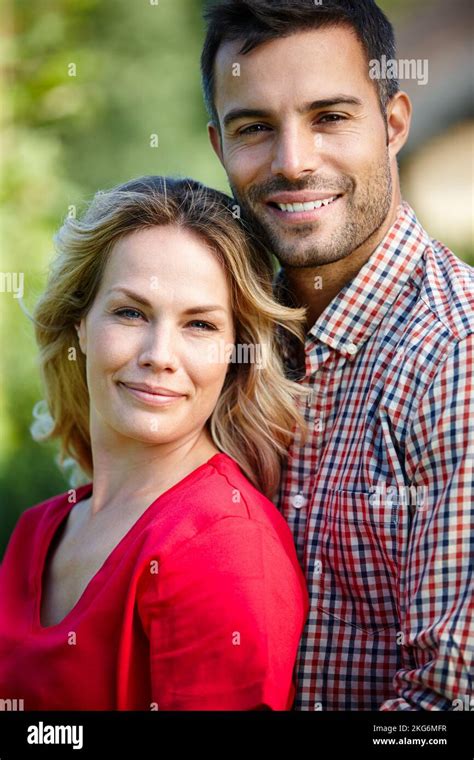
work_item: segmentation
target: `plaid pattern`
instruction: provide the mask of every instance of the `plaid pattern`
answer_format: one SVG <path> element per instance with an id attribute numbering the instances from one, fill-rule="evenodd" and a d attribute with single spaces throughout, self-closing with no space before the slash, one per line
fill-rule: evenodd
<path id="1" fill-rule="evenodd" d="M 288 374 L 310 388 L 311 396 L 302 404 L 310 432 L 305 446 L 297 434 L 290 449 L 276 503 L 290 525 L 309 589 L 312 604 L 300 645 L 296 669 L 298 687 L 295 710 L 466 710 L 472 691 L 473 630 L 472 613 L 473 430 L 474 271 L 438 242 L 429 239 L 408 204 L 403 203 L 387 236 L 352 281 L 344 287 L 309 331 L 300 357 L 291 339 L 279 334 Z M 275 294 L 283 303 L 292 304 L 282 269 L 275 279 Z"/>

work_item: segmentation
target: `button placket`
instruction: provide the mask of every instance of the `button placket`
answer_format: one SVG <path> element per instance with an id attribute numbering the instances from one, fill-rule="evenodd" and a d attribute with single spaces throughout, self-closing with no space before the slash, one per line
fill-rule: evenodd
<path id="1" fill-rule="evenodd" d="M 324 438 L 324 417 L 323 410 L 325 386 L 326 386 L 327 368 L 324 366 L 320 366 L 316 373 L 318 380 L 318 389 L 313 389 L 312 396 L 312 407 L 311 422 L 312 430 L 313 448 L 320 452 L 323 446 Z"/>
<path id="2" fill-rule="evenodd" d="M 300 509 L 307 504 L 307 500 L 301 492 L 298 492 L 292 499 L 292 505 L 295 509 L 299 510 Z"/>

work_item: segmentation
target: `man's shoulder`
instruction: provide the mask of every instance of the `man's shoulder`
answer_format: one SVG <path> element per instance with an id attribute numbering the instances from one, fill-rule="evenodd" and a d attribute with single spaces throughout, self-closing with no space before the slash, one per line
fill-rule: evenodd
<path id="1" fill-rule="evenodd" d="M 474 329 L 474 269 L 455 255 L 447 246 L 437 240 L 432 239 L 424 254 L 424 269 L 420 284 L 420 299 L 436 320 L 447 332 L 452 341 L 458 341 L 473 333 Z"/>
<path id="2" fill-rule="evenodd" d="M 390 405 L 398 407 L 400 403 L 406 408 L 407 414 L 411 414 L 414 402 L 425 397 L 434 403 L 434 398 L 426 395 L 436 378 L 445 384 L 449 378 L 450 394 L 455 387 L 462 387 L 457 383 L 456 366 L 472 353 L 474 332 L 474 271 L 469 265 L 461 260 L 446 246 L 438 241 L 427 237 L 423 252 L 410 278 L 414 289 L 406 302 L 409 306 L 403 317 L 403 326 L 390 367 Z M 394 322 L 392 318 L 387 324 L 386 336 L 390 338 L 393 333 Z M 410 388 L 409 394 L 392 392 L 394 388 Z M 466 366 L 466 373 L 473 370 Z"/>

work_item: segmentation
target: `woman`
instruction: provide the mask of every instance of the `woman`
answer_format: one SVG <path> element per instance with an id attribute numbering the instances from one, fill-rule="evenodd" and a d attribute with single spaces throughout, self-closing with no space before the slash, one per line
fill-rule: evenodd
<path id="1" fill-rule="evenodd" d="M 308 610 L 307 594 L 288 526 L 270 500 L 278 484 L 281 460 L 294 425 L 304 425 L 294 403 L 302 389 L 284 377 L 275 342 L 276 326 L 300 335 L 304 311 L 285 308 L 271 298 L 270 263 L 233 216 L 229 198 L 192 181 L 145 177 L 96 195 L 82 221 L 68 220 L 57 236 L 57 253 L 46 290 L 34 315 L 51 426 L 44 437 L 60 439 L 63 463 L 70 457 L 91 481 L 25 511 L 14 530 L 0 570 L 0 698 L 23 699 L 24 710 L 215 710 L 290 709 L 295 691 L 292 676 L 298 643 Z"/>

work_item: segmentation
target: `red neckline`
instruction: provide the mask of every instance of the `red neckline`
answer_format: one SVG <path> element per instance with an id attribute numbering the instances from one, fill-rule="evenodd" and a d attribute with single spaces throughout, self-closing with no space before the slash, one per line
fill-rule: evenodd
<path id="1" fill-rule="evenodd" d="M 78 499 L 70 505 L 67 501 L 67 494 L 63 495 L 65 500 L 60 502 L 46 530 L 46 536 L 42 544 L 42 549 L 38 563 L 38 573 L 36 577 L 35 600 L 33 620 L 33 627 L 36 631 L 45 632 L 55 630 L 68 623 L 70 619 L 79 612 L 88 600 L 100 577 L 110 565 L 116 564 L 120 557 L 124 547 L 139 530 L 145 522 L 149 520 L 158 504 L 176 490 L 186 485 L 188 481 L 201 474 L 205 469 L 213 466 L 218 458 L 229 458 L 227 454 L 218 452 L 164 492 L 151 503 L 111 551 L 103 563 L 85 587 L 81 595 L 68 613 L 59 622 L 46 626 L 41 624 L 41 608 L 43 593 L 43 579 L 46 567 L 46 559 L 55 536 L 75 505 L 84 498 L 88 497 L 92 491 L 93 486 L 92 482 L 79 487 L 77 491 Z"/>

